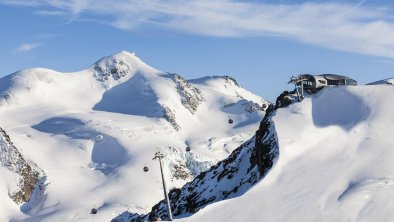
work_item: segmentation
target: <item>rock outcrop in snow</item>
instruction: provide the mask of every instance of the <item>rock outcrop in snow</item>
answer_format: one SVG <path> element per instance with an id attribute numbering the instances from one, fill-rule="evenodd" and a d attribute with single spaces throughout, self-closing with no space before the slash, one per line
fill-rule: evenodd
<path id="1" fill-rule="evenodd" d="M 232 77 L 228 76 L 222 76 L 223 79 L 225 79 L 226 83 L 235 85 L 235 86 L 239 87 L 239 85 L 237 81 Z"/>
<path id="2" fill-rule="evenodd" d="M 181 101 L 184 106 L 193 114 L 196 112 L 197 108 L 200 104 L 202 102 L 205 100 L 202 94 L 201 90 L 192 85 L 186 80 L 184 78 L 177 74 L 169 74 L 172 80 L 175 82 L 176 86 L 178 92 L 181 97 Z"/>
<path id="3" fill-rule="evenodd" d="M 179 131 L 181 128 L 177 122 L 175 113 L 174 112 L 172 109 L 166 106 L 164 106 L 163 109 L 163 118 L 169 122 L 175 130 Z"/>
<path id="4" fill-rule="evenodd" d="M 109 80 L 109 78 L 111 78 L 115 80 L 118 80 L 123 77 L 131 73 L 130 67 L 123 61 L 117 61 L 115 60 L 111 62 L 113 63 L 107 64 L 107 65 L 103 67 L 96 65 L 94 67 L 95 72 L 94 75 L 97 80 L 103 82 Z"/>
<path id="5" fill-rule="evenodd" d="M 179 180 L 190 181 L 200 174 L 200 173 L 208 170 L 214 163 L 208 160 L 202 156 L 189 151 L 181 151 L 173 147 L 168 147 L 168 152 L 167 150 L 168 155 L 163 160 L 170 165 L 171 173 L 172 177 L 171 178 L 172 181 Z"/>
<path id="6" fill-rule="evenodd" d="M 30 198 L 39 179 L 39 172 L 31 167 L 26 161 L 16 147 L 12 143 L 10 138 L 2 128 L 0 128 L 0 167 L 4 168 L 13 174 L 14 182 L 14 186 L 18 189 L 10 190 L 8 194 L 13 201 L 18 204 L 29 201 Z"/>
<path id="7" fill-rule="evenodd" d="M 159 72 L 159 71 L 149 66 L 142 61 L 137 57 L 135 53 L 131 53 L 124 51 L 119 53 L 111 56 L 105 57 L 99 60 L 90 68 L 93 72 L 93 75 L 97 81 L 101 82 L 106 88 L 110 88 L 116 85 L 126 81 L 136 74 L 140 72 L 155 73 Z"/>

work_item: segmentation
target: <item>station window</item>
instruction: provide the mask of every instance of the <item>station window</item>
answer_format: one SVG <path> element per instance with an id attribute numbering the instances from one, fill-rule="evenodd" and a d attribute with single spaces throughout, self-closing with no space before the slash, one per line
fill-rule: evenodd
<path id="1" fill-rule="evenodd" d="M 339 81 L 335 80 L 328 80 L 328 85 L 339 85 Z"/>
<path id="2" fill-rule="evenodd" d="M 306 86 L 313 86 L 316 84 L 314 82 L 310 81 L 303 81 L 303 85 Z"/>

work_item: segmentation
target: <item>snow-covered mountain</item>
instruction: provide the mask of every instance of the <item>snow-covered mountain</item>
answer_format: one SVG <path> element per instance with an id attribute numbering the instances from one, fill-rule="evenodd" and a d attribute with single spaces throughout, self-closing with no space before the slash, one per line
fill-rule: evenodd
<path id="1" fill-rule="evenodd" d="M 0 79 L 0 125 L 9 136 L 9 140 L 3 140 L 2 148 L 12 141 L 12 152 L 7 151 L 10 156 L 14 150 L 35 173 L 38 185 L 29 203 L 21 205 L 11 201 L 10 191 L 18 185 L 2 181 L 9 181 L 6 170 L 2 170 L 0 201 L 3 205 L 0 221 L 58 221 L 89 220 L 108 221 L 126 210 L 144 214 L 162 197 L 161 182 L 158 163 L 152 160 L 154 153 L 159 150 L 165 154 L 165 170 L 170 188 L 180 187 L 228 156 L 231 152 L 253 136 L 269 104 L 267 101 L 241 88 L 235 80 L 227 76 L 214 76 L 191 80 L 186 80 L 178 74 L 164 73 L 147 65 L 134 54 L 123 52 L 101 59 L 86 70 L 72 73 L 63 73 L 41 68 L 26 70 L 14 73 Z M 96 215 L 88 214 L 94 206 L 100 212 Z M 6 169 L 6 163 L 2 157 L 1 169 Z M 145 166 L 149 168 L 148 172 L 142 171 Z M 188 153 L 186 147 L 191 148 Z"/>
<path id="2" fill-rule="evenodd" d="M 377 81 L 367 84 L 370 85 L 377 85 L 386 84 L 393 85 L 394 83 L 394 78 L 388 78 L 386 79 Z"/>
<path id="3" fill-rule="evenodd" d="M 392 162 L 394 155 L 392 135 L 394 124 L 393 120 L 394 102 L 390 99 L 394 94 L 394 87 L 383 82 L 379 85 L 328 87 L 317 93 L 306 98 L 301 102 L 295 102 L 293 94 L 284 93 L 279 97 L 274 110 L 270 108 L 254 138 L 232 153 L 229 158 L 223 161 L 179 190 L 170 193 L 175 217 L 181 221 L 340 221 L 391 221 L 394 216 L 393 212 L 394 202 L 392 198 L 394 194 L 394 166 Z M 126 212 L 114 219 L 114 221 L 138 221 L 147 219 L 168 218 L 162 201 L 147 215 L 130 214 Z M 258 180 L 249 180 L 251 174 L 257 175 Z M 257 165 L 253 153 L 257 154 Z M 260 165 L 260 173 L 255 172 Z M 249 182 L 243 188 L 244 181 Z M 198 212 L 190 211 L 195 208 Z M 233 191 L 227 196 L 229 190 Z"/>

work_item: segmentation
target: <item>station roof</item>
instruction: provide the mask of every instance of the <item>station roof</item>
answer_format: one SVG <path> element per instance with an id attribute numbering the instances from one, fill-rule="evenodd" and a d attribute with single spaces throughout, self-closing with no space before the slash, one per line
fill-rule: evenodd
<path id="1" fill-rule="evenodd" d="M 336 80 L 347 79 L 351 79 L 351 78 L 346 76 L 334 74 L 320 74 L 316 76 L 320 76 L 323 77 L 329 80 Z"/>

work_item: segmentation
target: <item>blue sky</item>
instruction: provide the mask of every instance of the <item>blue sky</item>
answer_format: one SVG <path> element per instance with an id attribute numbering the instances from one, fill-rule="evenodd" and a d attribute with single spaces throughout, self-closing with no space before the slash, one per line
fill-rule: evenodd
<path id="1" fill-rule="evenodd" d="M 189 79 L 210 75 L 229 75 L 235 77 L 242 86 L 263 97 L 274 100 L 279 93 L 292 87 L 286 84 L 290 76 L 301 73 L 331 73 L 344 74 L 354 78 L 362 84 L 394 76 L 394 7 L 390 1 L 307 1 L 295 0 L 267 1 L 201 0 L 197 1 L 175 0 L 162 1 L 152 0 L 139 1 L 135 0 L 68 0 L 0 0 L 0 77 L 22 69 L 37 67 L 44 67 L 65 72 L 82 70 L 100 58 L 123 50 L 134 52 L 149 65 L 166 72 L 176 72 Z"/>

